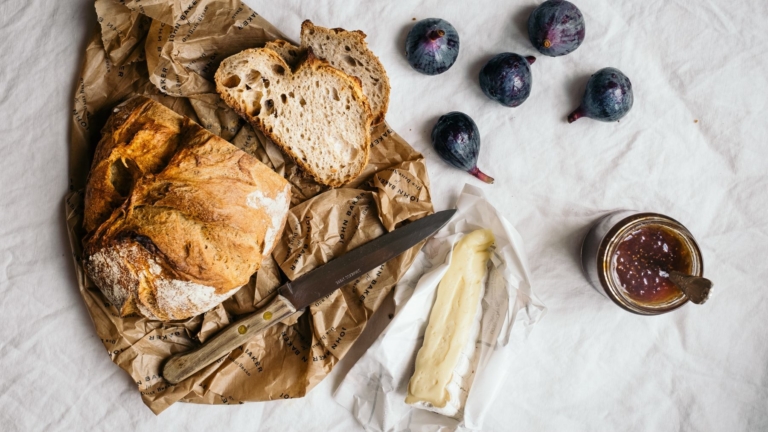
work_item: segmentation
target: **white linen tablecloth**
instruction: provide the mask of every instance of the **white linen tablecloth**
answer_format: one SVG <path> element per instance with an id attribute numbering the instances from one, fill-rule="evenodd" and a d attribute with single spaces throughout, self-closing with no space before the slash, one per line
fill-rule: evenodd
<path id="1" fill-rule="evenodd" d="M 479 186 L 524 237 L 536 292 L 549 311 L 532 331 L 524 354 L 511 363 L 505 388 L 494 402 L 485 428 L 490 431 L 531 430 L 725 431 L 768 430 L 768 119 L 768 1 L 577 1 L 587 20 L 586 42 L 572 54 L 555 59 L 538 55 L 527 40 L 524 22 L 537 1 L 283 1 L 247 0 L 248 4 L 295 40 L 306 17 L 323 26 L 362 29 L 389 73 L 392 89 L 388 123 L 427 158 L 436 210 L 450 207 L 466 181 Z M 131 378 L 110 361 L 93 328 L 76 286 L 63 217 L 63 197 L 67 189 L 68 139 L 72 101 L 85 43 L 96 22 L 92 1 L 0 0 L 0 132 L 0 430 L 213 430 L 348 431 L 361 429 L 349 413 L 329 397 L 344 375 L 389 320 L 379 313 L 362 340 L 331 376 L 303 399 L 231 406 L 175 405 L 156 418 L 142 403 Z M 704 307 L 690 305 L 669 315 L 647 318 L 626 313 L 595 292 L 582 277 L 578 259 L 580 243 L 589 225 L 606 211 L 626 208 L 664 213 L 684 223 L 695 235 L 704 252 L 706 275 L 715 281 L 717 291 Z M 403 55 L 405 34 L 415 18 L 442 17 L 458 28 L 462 45 L 457 63 L 443 75 L 428 78 L 410 69 Z M 474 118 L 483 136 L 479 167 L 497 180 L 488 186 L 444 164 L 430 147 L 430 131 L 438 116 L 457 109 Z M 588 75 L 605 66 L 618 67 L 633 81 L 635 107 L 621 123 L 606 124 L 586 119 L 567 125 L 565 116 L 578 105 Z M 478 71 L 493 54 L 506 51 L 535 56 L 532 96 L 518 109 L 505 108 L 487 99 L 478 87 Z"/>

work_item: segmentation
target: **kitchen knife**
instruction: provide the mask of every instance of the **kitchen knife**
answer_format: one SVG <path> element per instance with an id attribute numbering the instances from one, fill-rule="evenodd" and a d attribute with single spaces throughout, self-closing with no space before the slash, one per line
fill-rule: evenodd
<path id="1" fill-rule="evenodd" d="M 162 374 L 164 379 L 172 384 L 177 384 L 245 343 L 255 335 L 277 323 L 299 310 L 304 308 L 330 294 L 337 289 L 392 259 L 434 234 L 449 221 L 456 211 L 452 209 L 442 211 L 418 220 L 368 242 L 278 288 L 276 297 L 262 308 L 223 329 L 211 339 L 192 351 L 177 354 L 168 359 L 163 368 Z"/>

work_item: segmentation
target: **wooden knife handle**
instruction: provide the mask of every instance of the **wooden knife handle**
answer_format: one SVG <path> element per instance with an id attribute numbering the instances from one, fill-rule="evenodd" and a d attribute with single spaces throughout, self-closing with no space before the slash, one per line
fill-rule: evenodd
<path id="1" fill-rule="evenodd" d="M 245 343 L 258 333 L 279 322 L 297 311 L 290 302 L 282 296 L 278 294 L 273 300 L 261 309 L 226 327 L 211 339 L 205 342 L 199 347 L 191 351 L 174 355 L 167 360 L 162 371 L 163 378 L 171 384 L 177 384 Z"/>

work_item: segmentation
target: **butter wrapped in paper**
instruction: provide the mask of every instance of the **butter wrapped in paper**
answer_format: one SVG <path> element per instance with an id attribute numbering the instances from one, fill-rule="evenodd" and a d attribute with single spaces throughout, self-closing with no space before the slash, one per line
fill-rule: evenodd
<path id="1" fill-rule="evenodd" d="M 222 59 L 244 49 L 262 46 L 268 41 L 286 37 L 246 5 L 237 0 L 201 0 L 185 2 L 166 0 L 95 0 L 99 24 L 85 51 L 83 68 L 75 93 L 70 144 L 70 192 L 65 199 L 65 214 L 80 291 L 95 328 L 112 361 L 131 375 L 146 405 L 157 414 L 178 401 L 211 404 L 226 404 L 300 397 L 316 386 L 348 351 L 384 299 L 412 263 L 422 245 L 417 246 L 271 328 L 188 379 L 172 387 L 160 375 L 161 366 L 169 356 L 192 349 L 241 316 L 257 309 L 268 301 L 286 278 L 292 279 L 388 231 L 433 212 L 424 158 L 384 123 L 372 128 L 370 161 L 360 177 L 344 188 L 329 190 L 308 177 L 270 141 L 249 126 L 217 96 L 212 77 Z M 147 96 L 188 117 L 267 164 L 292 183 L 292 206 L 285 231 L 272 256 L 243 288 L 225 302 L 206 313 L 183 321 L 159 322 L 136 316 L 121 317 L 82 270 L 82 236 L 83 189 L 101 127 L 117 104 L 137 94 Z"/>
<path id="2" fill-rule="evenodd" d="M 481 430 L 484 417 L 496 394 L 502 390 L 507 369 L 513 357 L 524 350 L 524 343 L 532 325 L 542 317 L 546 309 L 533 292 L 521 236 L 485 198 L 479 189 L 467 184 L 458 199 L 456 216 L 437 235 L 428 241 L 414 263 L 399 283 L 395 294 L 396 314 L 385 330 L 352 368 L 334 394 L 335 400 L 350 411 L 368 431 L 408 430 L 413 431 L 464 430 Z M 444 415 L 414 407 L 405 403 L 417 354 L 422 345 L 439 284 L 449 267 L 453 248 L 464 235 L 479 229 L 490 229 L 496 239 L 480 308 L 470 331 L 473 350 L 466 347 L 462 350 L 463 357 L 454 370 L 454 378 L 447 388 L 454 402 L 461 401 L 454 409 L 437 410 L 449 415 Z"/>

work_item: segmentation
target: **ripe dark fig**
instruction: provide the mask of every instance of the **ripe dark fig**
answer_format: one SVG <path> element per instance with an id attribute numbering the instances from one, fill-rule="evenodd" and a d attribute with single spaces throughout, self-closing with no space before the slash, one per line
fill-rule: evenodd
<path id="1" fill-rule="evenodd" d="M 417 22 L 407 35 L 405 51 L 408 63 L 417 71 L 429 75 L 436 75 L 447 71 L 454 63 L 459 53 L 459 37 L 455 28 L 445 20 L 434 18 L 429 18 Z"/>
<path id="2" fill-rule="evenodd" d="M 451 112 L 440 117 L 434 127 L 431 135 L 433 145 L 439 156 L 450 165 L 468 172 L 487 183 L 493 183 L 494 179 L 481 172 L 476 165 L 480 147 L 480 133 L 474 121 L 464 113 L 458 112 Z"/>
<path id="3" fill-rule="evenodd" d="M 528 20 L 528 32 L 530 41 L 537 50 L 545 55 L 553 57 L 565 55 L 577 49 L 583 41 L 585 36 L 585 23 L 581 11 L 573 4 L 564 0 L 548 0 L 543 3 L 532 12 Z"/>
<path id="4" fill-rule="evenodd" d="M 482 69 L 479 77 L 480 85 L 485 95 L 507 107 L 516 107 L 522 104 L 530 95 L 532 83 L 532 78 L 530 66 L 535 60 L 533 56 L 523 57 L 514 53 L 502 53 L 492 58 Z"/>
<path id="5" fill-rule="evenodd" d="M 610 122 L 619 120 L 629 112 L 633 105 L 633 94 L 631 82 L 622 72 L 615 68 L 608 67 L 600 70 L 590 77 L 580 106 L 567 117 L 568 122 L 571 123 L 582 117 L 588 117 L 599 121 Z"/>

